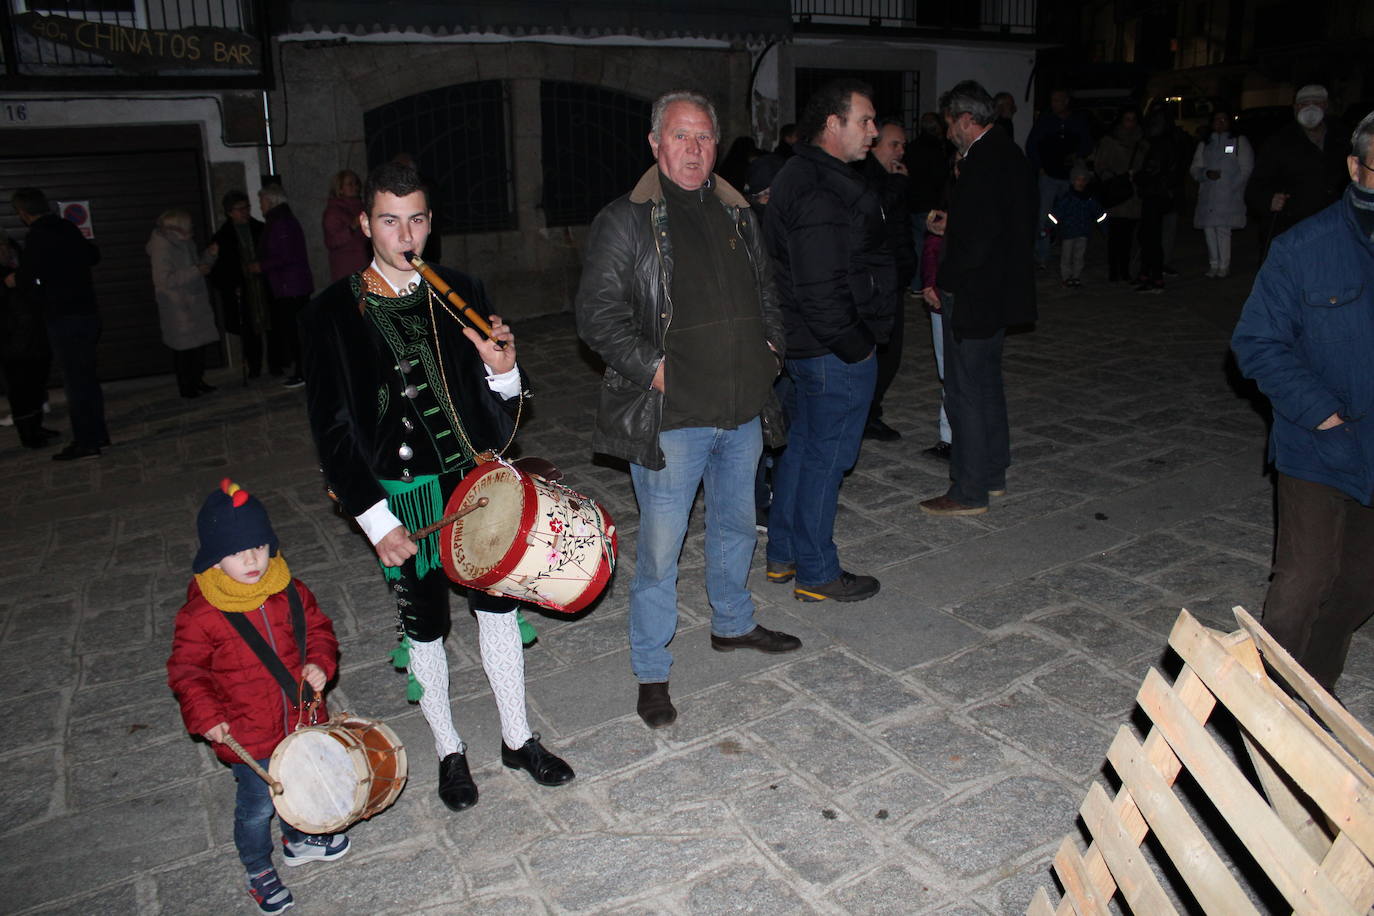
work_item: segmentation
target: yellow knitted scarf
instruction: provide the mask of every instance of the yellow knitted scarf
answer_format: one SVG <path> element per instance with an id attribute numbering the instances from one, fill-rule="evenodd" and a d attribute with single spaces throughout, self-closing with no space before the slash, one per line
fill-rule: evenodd
<path id="1" fill-rule="evenodd" d="M 204 597 L 216 608 L 227 612 L 242 613 L 258 609 L 272 595 L 285 589 L 291 583 L 291 574 L 282 555 L 279 551 L 276 556 L 270 558 L 268 567 L 259 581 L 251 583 L 239 583 L 220 569 L 213 567 L 194 575 Z"/>

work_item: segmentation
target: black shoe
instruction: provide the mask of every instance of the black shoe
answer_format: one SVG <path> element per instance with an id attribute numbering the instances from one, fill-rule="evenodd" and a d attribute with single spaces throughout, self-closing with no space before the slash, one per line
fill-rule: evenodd
<path id="1" fill-rule="evenodd" d="M 836 579 L 818 586 L 805 588 L 799 586 L 794 588 L 794 596 L 797 600 L 812 601 L 832 600 L 842 602 L 853 602 L 865 600 L 877 594 L 880 587 L 878 580 L 870 576 L 861 576 L 842 571 Z"/>
<path id="2" fill-rule="evenodd" d="M 949 462 L 951 455 L 951 444 L 947 442 L 941 441 L 933 446 L 923 450 L 923 454 L 939 460 Z"/>
<path id="3" fill-rule="evenodd" d="M 184 399 L 194 399 L 199 397 L 201 393 L 199 391 L 192 389 L 187 390 L 180 391 L 180 396 Z"/>
<path id="4" fill-rule="evenodd" d="M 722 637 L 711 633 L 710 640 L 713 649 L 720 652 L 731 651 L 738 648 L 756 650 L 769 653 L 779 653 L 791 651 L 801 648 L 802 643 L 797 637 L 777 631 L 770 630 L 757 624 L 752 631 L 737 637 Z"/>
<path id="5" fill-rule="evenodd" d="M 513 750 L 502 743 L 501 755 L 502 763 L 509 769 L 525 769 L 538 784 L 546 786 L 556 786 L 565 784 L 573 780 L 575 775 L 571 767 L 563 760 L 547 750 L 539 743 L 539 735 L 535 734 L 518 749 Z"/>
<path id="6" fill-rule="evenodd" d="M 196 389 L 200 394 L 206 394 L 211 393 L 217 390 L 217 387 L 203 381 L 197 382 Z"/>
<path id="7" fill-rule="evenodd" d="M 785 583 L 792 580 L 795 575 L 795 564 L 768 560 L 766 564 L 766 577 L 769 582 L 778 583 Z"/>
<path id="8" fill-rule="evenodd" d="M 667 682 L 660 683 L 644 683 L 639 685 L 637 712 L 646 725 L 655 729 L 670 725 L 676 720 L 677 712 L 671 701 Z"/>
<path id="9" fill-rule="evenodd" d="M 294 389 L 302 387 L 305 385 L 305 381 L 302 377 L 293 375 L 287 378 L 283 383 L 283 387 L 287 389 Z"/>
<path id="10" fill-rule="evenodd" d="M 886 424 L 879 418 L 870 418 L 866 423 L 863 434 L 863 438 L 879 441 L 895 441 L 901 438 L 900 433 Z"/>
<path id="11" fill-rule="evenodd" d="M 66 461 L 96 459 L 101 457 L 101 450 L 97 447 L 84 447 L 73 443 L 51 457 L 53 461 Z"/>
<path id="12" fill-rule="evenodd" d="M 468 808 L 476 804 L 478 800 L 478 790 L 472 778 L 464 753 L 458 752 L 447 755 L 440 761 L 438 797 L 452 810 L 459 811 Z"/>

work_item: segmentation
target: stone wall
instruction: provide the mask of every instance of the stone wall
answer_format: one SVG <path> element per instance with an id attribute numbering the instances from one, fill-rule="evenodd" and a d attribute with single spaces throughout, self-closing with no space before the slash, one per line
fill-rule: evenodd
<path id="1" fill-rule="evenodd" d="M 329 275 L 319 218 L 332 174 L 344 167 L 366 173 L 363 112 L 404 97 L 450 85 L 501 78 L 509 83 L 518 229 L 500 232 L 443 236 L 444 262 L 482 276 L 502 315 L 518 318 L 570 310 L 579 275 L 585 226 L 547 228 L 538 205 L 541 180 L 540 79 L 585 82 L 648 99 L 670 89 L 688 87 L 706 92 L 718 107 L 724 139 L 749 132 L 748 88 L 750 61 L 746 50 L 584 46 L 531 43 L 473 44 L 435 43 L 341 43 L 288 42 L 281 44 L 281 90 L 272 95 L 274 130 L 281 145 L 274 153 L 294 210 L 305 228 L 317 284 L 323 286 Z"/>

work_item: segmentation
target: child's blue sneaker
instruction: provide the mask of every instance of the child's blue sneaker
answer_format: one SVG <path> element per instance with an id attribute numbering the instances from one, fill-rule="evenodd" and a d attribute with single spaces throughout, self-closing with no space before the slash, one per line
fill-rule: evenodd
<path id="1" fill-rule="evenodd" d="M 275 869 L 270 868 L 257 875 L 248 877 L 248 888 L 250 895 L 263 913 L 279 913 L 294 905 L 294 900 L 290 892 L 281 882 Z"/>
<path id="2" fill-rule="evenodd" d="M 350 844 L 347 835 L 308 835 L 300 842 L 291 842 L 282 837 L 285 864 L 291 868 L 316 861 L 330 861 L 340 858 L 348 852 Z"/>

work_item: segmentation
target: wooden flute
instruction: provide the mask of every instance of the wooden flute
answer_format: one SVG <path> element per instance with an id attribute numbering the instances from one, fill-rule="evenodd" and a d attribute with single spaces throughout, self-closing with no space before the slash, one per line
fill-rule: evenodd
<path id="1" fill-rule="evenodd" d="M 414 251 L 407 251 L 403 254 L 429 284 L 454 306 L 458 308 L 473 327 L 493 341 L 498 349 L 505 349 L 506 341 L 494 339 L 490 324 L 457 293 Z"/>

